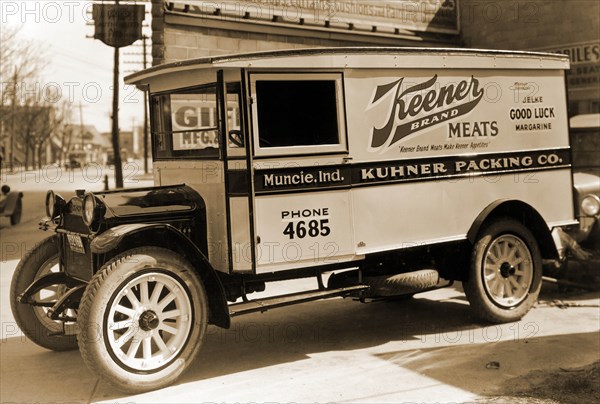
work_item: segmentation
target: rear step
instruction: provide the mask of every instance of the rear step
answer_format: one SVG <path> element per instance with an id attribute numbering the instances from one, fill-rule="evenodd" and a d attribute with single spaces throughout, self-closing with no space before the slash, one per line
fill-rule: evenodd
<path id="1" fill-rule="evenodd" d="M 368 289 L 368 285 L 358 285 L 333 289 L 328 289 L 314 290 L 264 298 L 229 305 L 229 313 L 231 317 L 256 312 L 264 312 L 270 309 L 301 303 L 333 297 L 347 295 L 351 293 Z"/>

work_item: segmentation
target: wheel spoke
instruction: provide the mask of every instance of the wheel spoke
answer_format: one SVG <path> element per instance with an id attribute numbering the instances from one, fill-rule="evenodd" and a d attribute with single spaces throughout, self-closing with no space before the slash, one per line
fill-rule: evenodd
<path id="1" fill-rule="evenodd" d="M 499 260 L 495 253 L 493 252 L 491 248 L 490 248 L 486 257 L 486 259 L 491 259 L 494 264 L 496 264 L 498 261 Z"/>
<path id="2" fill-rule="evenodd" d="M 509 250 L 509 243 L 506 241 L 504 241 L 501 245 L 502 253 L 502 257 L 505 258 L 507 257 Z"/>
<path id="3" fill-rule="evenodd" d="M 132 290 L 128 289 L 127 288 L 125 295 L 132 305 L 134 309 L 137 309 L 141 307 L 141 303 L 140 302 L 135 295 Z"/>
<path id="4" fill-rule="evenodd" d="M 510 249 L 508 255 L 506 259 L 509 263 L 510 262 L 514 261 L 515 258 L 517 253 L 519 250 L 517 246 L 512 246 L 514 247 Z"/>
<path id="5" fill-rule="evenodd" d="M 181 316 L 181 310 L 177 309 L 175 310 L 173 310 L 166 312 L 163 313 L 159 316 L 163 319 L 167 319 Z"/>
<path id="6" fill-rule="evenodd" d="M 156 283 L 155 287 L 150 298 L 150 303 L 154 305 L 158 304 L 158 301 L 160 297 L 160 295 L 163 289 L 163 284 L 161 283 Z"/>
<path id="7" fill-rule="evenodd" d="M 116 342 L 116 345 L 119 349 L 129 341 L 136 334 L 136 330 L 135 327 L 132 327 L 124 333 Z"/>
<path id="8" fill-rule="evenodd" d="M 131 328 L 133 327 L 133 321 L 130 319 L 127 320 L 115 322 L 110 322 L 108 328 L 108 329 L 113 331 Z"/>
<path id="9" fill-rule="evenodd" d="M 501 247 L 498 242 L 497 242 L 493 244 L 494 250 L 494 254 L 497 259 L 499 259 L 503 256 L 502 255 Z"/>
<path id="10" fill-rule="evenodd" d="M 142 305 L 150 303 L 149 302 L 148 283 L 149 282 L 145 280 L 140 283 L 139 288 L 140 286 L 140 302 Z"/>
<path id="11" fill-rule="evenodd" d="M 523 291 L 525 288 L 513 277 L 509 277 L 511 278 L 508 278 L 510 283 L 511 283 L 514 288 L 518 291 Z"/>
<path id="12" fill-rule="evenodd" d="M 141 340 L 138 338 L 132 341 L 126 354 L 130 359 L 135 359 L 137 353 L 141 343 Z"/>
<path id="13" fill-rule="evenodd" d="M 504 284 L 505 295 L 508 299 L 509 298 L 514 296 L 514 292 L 510 282 L 505 279 Z"/>
<path id="14" fill-rule="evenodd" d="M 176 295 L 172 290 L 168 295 L 164 297 L 162 301 L 158 304 L 158 309 L 159 311 L 163 311 L 165 307 L 171 303 L 176 297 Z"/>
<path id="15" fill-rule="evenodd" d="M 134 318 L 136 311 L 134 310 L 121 305 L 118 305 L 115 307 L 115 311 L 126 315 L 130 318 Z"/>
<path id="16" fill-rule="evenodd" d="M 179 331 L 178 329 L 164 323 L 162 323 L 159 328 L 160 329 L 173 335 L 176 335 Z"/>
<path id="17" fill-rule="evenodd" d="M 169 349 L 159 333 L 153 333 L 152 338 L 158 347 L 160 351 L 160 352 L 165 354 L 169 352 Z"/>
<path id="18" fill-rule="evenodd" d="M 505 297 L 504 296 L 504 282 L 501 280 L 500 279 L 497 283 L 496 295 L 501 298 Z"/>
<path id="19" fill-rule="evenodd" d="M 149 336 L 143 339 L 143 357 L 146 361 L 147 360 L 151 359 L 152 355 L 152 348 L 151 344 L 152 338 Z"/>

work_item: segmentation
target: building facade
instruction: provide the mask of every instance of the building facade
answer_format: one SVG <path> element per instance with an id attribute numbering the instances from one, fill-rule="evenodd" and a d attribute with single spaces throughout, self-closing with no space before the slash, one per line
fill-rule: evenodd
<path id="1" fill-rule="evenodd" d="M 596 0 L 552 0 L 507 1 L 503 2 L 487 0 L 460 0 L 460 15 L 461 37 L 463 45 L 470 48 L 529 50 L 566 54 L 570 57 L 571 67 L 567 78 L 569 93 L 570 116 L 591 113 L 600 113 L 600 2 Z"/>
<path id="2" fill-rule="evenodd" d="M 563 53 L 570 56 L 572 67 L 568 75 L 570 115 L 600 112 L 600 3 L 596 0 L 541 0 L 519 1 L 473 0 L 262 0 L 172 1 L 152 0 L 153 64 L 159 64 L 220 54 L 309 47 L 373 46 L 464 47 L 473 48 L 545 51 Z"/>

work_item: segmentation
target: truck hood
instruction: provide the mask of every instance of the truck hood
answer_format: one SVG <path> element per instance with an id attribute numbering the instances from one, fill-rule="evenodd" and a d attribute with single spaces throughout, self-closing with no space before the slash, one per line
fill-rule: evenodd
<path id="1" fill-rule="evenodd" d="M 94 194 L 105 204 L 108 213 L 118 217 L 144 215 L 155 215 L 160 214 L 191 211 L 203 206 L 203 201 L 192 189 L 184 185 L 175 185 L 177 186 L 157 187 L 141 188 L 126 190 L 112 191 Z"/>

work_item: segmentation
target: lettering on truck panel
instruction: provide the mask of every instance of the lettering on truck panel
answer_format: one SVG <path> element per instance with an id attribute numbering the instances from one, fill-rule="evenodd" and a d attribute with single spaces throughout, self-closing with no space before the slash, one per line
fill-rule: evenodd
<path id="1" fill-rule="evenodd" d="M 377 185 L 409 181 L 437 180 L 468 175 L 482 175 L 564 168 L 570 166 L 570 153 L 568 148 L 561 149 L 495 153 L 483 153 L 475 155 L 463 155 L 389 161 L 374 163 L 345 164 L 340 166 L 308 167 L 293 169 L 278 169 L 256 170 L 254 180 L 257 195 L 281 192 L 332 190 L 368 185 Z M 317 179 L 327 178 L 324 182 Z M 293 214 L 288 212 L 286 218 Z M 475 142 L 470 146 L 478 146 Z"/>

